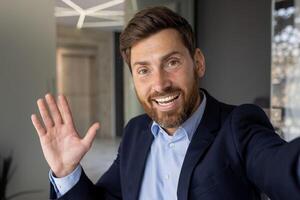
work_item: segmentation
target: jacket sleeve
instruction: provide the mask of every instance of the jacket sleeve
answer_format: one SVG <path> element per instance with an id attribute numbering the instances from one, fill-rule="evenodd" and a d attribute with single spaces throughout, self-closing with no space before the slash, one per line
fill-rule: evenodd
<path id="1" fill-rule="evenodd" d="M 118 156 L 108 170 L 99 180 L 96 184 L 92 183 L 82 170 L 81 176 L 79 180 L 76 185 L 65 194 L 58 199 L 59 200 L 101 200 L 118 200 L 122 199 L 120 176 L 119 160 L 120 148 L 119 149 Z M 54 189 L 51 184 L 50 193 L 50 199 L 57 199 Z"/>
<path id="2" fill-rule="evenodd" d="M 268 118 L 260 108 L 256 106 L 247 104 L 237 107 L 233 112 L 231 118 L 231 126 L 233 137 L 235 142 L 236 148 L 245 167 L 248 179 L 263 192 L 267 194 L 272 200 L 281 200 L 286 199 L 293 200 L 300 199 L 300 186 L 299 181 L 300 179 L 297 173 L 297 169 L 300 169 L 299 163 L 300 144 L 300 140 L 299 138 L 287 143 L 276 134 Z"/>

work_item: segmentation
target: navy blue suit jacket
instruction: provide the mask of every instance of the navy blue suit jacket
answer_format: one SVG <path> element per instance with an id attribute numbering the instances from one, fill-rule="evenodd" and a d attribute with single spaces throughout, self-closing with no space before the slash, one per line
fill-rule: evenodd
<path id="1" fill-rule="evenodd" d="M 260 193 L 264 192 L 273 200 L 292 200 L 300 199 L 300 186 L 297 174 L 297 165 L 300 148 L 300 139 L 287 143 L 277 135 L 264 112 L 256 106 L 248 104 L 235 107 L 217 101 L 206 92 L 207 103 L 202 120 L 195 133 L 188 148 L 183 164 L 179 180 L 177 191 L 178 200 L 253 200 L 260 199 Z M 59 199 L 65 200 L 69 199 L 76 200 L 114 200 L 118 199 L 131 200 L 138 200 L 140 188 L 142 182 L 145 165 L 153 138 L 150 128 L 152 121 L 147 115 L 142 115 L 133 119 L 127 124 L 117 157 L 113 164 L 95 185 L 91 182 L 83 172 L 79 181 L 72 189 Z M 56 198 L 55 193 L 51 186 L 51 198 Z"/>

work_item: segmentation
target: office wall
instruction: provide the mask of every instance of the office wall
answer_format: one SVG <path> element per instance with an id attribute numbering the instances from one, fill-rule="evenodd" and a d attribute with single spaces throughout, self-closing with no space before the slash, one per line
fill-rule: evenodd
<path id="1" fill-rule="evenodd" d="M 28 0 L 24 1 L 14 0 L 2 0 L 0 4 L 0 23 L 1 27 L 0 36 L 0 128 L 0 156 L 7 155 L 11 152 L 14 158 L 13 164 L 16 168 L 11 181 L 8 187 L 8 195 L 22 191 L 29 190 L 42 189 L 43 192 L 36 194 L 31 194 L 17 197 L 13 200 L 35 200 L 47 199 L 49 187 L 48 178 L 48 167 L 43 157 L 38 138 L 31 123 L 30 114 L 37 111 L 35 102 L 37 98 L 45 94 L 46 91 L 54 92 L 55 78 L 55 25 L 53 13 L 54 1 L 50 0 L 43 1 L 37 0 Z"/>
<path id="2" fill-rule="evenodd" d="M 197 33 L 198 45 L 203 51 L 206 58 L 207 72 L 201 86 L 209 90 L 210 93 L 219 99 L 229 103 L 238 104 L 248 102 L 252 102 L 259 97 L 265 97 L 268 101 L 270 97 L 271 53 L 271 15 L 272 1 L 250 0 L 242 0 L 238 1 L 234 0 L 224 0 L 220 1 L 214 0 L 201 0 L 195 1 L 196 17 L 195 26 Z"/>
<path id="3" fill-rule="evenodd" d="M 72 74 L 68 73 L 62 74 L 58 69 L 58 74 L 61 74 L 61 82 L 65 81 L 73 84 L 58 87 L 58 92 L 64 93 L 69 99 L 75 123 L 79 133 L 84 134 L 91 124 L 98 120 L 101 124 L 101 128 L 97 134 L 97 138 L 114 138 L 116 134 L 114 124 L 115 126 L 114 117 L 115 113 L 113 113 L 114 109 L 114 78 L 113 61 L 114 57 L 113 52 L 113 48 L 114 40 L 112 31 L 106 31 L 94 29 L 81 29 L 79 30 L 74 27 L 57 26 L 57 48 L 66 51 L 73 51 L 73 53 L 81 51 L 79 58 L 83 55 L 89 52 L 92 53 L 95 60 L 93 67 L 87 65 L 86 68 L 91 68 L 92 72 L 91 71 L 86 74 L 87 77 L 84 76 L 84 71 L 89 69 L 82 69 L 85 67 L 79 65 L 76 73 L 76 65 L 69 66 L 75 70 Z M 78 58 L 74 57 L 74 63 L 78 62 Z M 61 53 L 57 53 L 59 58 Z M 68 66 L 59 66 L 63 68 Z M 68 56 L 69 62 L 71 58 Z M 82 88 L 86 85 L 85 89 Z"/>

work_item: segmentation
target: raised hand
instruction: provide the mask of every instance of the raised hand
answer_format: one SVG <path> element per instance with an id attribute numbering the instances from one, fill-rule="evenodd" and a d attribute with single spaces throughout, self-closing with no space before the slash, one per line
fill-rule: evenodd
<path id="1" fill-rule="evenodd" d="M 74 125 L 72 115 L 67 101 L 64 96 L 58 96 L 58 102 L 56 102 L 53 96 L 49 94 L 46 94 L 45 99 L 39 99 L 37 103 L 41 117 L 42 117 L 43 123 L 42 124 L 35 114 L 31 115 L 32 122 L 38 134 L 44 155 L 51 169 L 57 177 L 62 177 L 67 175 L 73 171 L 79 164 L 81 160 L 90 148 L 95 137 L 97 129 L 99 129 L 99 123 L 94 123 L 88 130 L 84 138 L 80 138 L 78 133 Z M 48 110 L 46 104 L 48 105 L 49 111 Z"/>

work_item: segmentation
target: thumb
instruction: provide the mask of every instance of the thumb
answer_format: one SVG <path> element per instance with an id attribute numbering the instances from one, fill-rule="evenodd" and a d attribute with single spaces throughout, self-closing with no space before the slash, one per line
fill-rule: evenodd
<path id="1" fill-rule="evenodd" d="M 92 143 L 95 138 L 97 132 L 96 131 L 100 128 L 100 124 L 97 122 L 93 124 L 88 130 L 84 138 L 83 137 L 83 142 L 90 147 L 91 147 Z"/>

